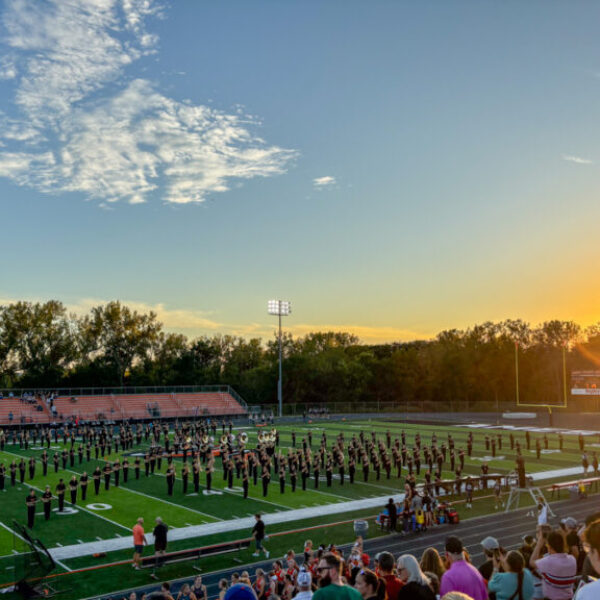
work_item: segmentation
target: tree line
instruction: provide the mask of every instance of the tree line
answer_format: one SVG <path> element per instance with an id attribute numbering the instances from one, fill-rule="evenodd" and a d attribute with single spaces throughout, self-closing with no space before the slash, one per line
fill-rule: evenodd
<path id="1" fill-rule="evenodd" d="M 284 372 L 283 391 L 285 403 L 353 402 L 458 401 L 507 403 L 515 399 L 516 346 L 518 350 L 519 388 L 522 401 L 561 401 L 565 368 L 568 379 L 571 371 L 600 369 L 600 323 L 584 329 L 572 321 L 551 320 L 534 327 L 521 320 L 506 320 L 498 323 L 488 322 L 462 330 L 443 330 L 434 339 L 374 345 L 362 344 L 352 333 L 316 332 L 296 338 L 286 333 L 283 340 Z M 140 313 L 117 301 L 94 307 L 84 316 L 69 314 L 63 303 L 54 300 L 43 303 L 21 302 L 0 306 L 0 388 L 23 387 L 31 388 L 190 385 L 229 384 L 250 403 L 276 403 L 278 352 L 278 341 L 225 335 L 202 336 L 191 340 L 180 334 L 165 332 L 155 313 Z"/>

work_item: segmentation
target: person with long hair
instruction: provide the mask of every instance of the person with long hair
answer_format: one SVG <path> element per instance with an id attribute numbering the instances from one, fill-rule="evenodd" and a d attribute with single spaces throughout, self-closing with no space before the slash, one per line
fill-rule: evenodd
<path id="1" fill-rule="evenodd" d="M 356 575 L 355 588 L 361 595 L 364 600 L 387 600 L 386 584 L 384 580 L 376 575 L 376 573 L 368 569 L 363 569 Z"/>
<path id="2" fill-rule="evenodd" d="M 596 520 L 588 525 L 583 535 L 584 547 L 588 554 L 587 555 L 591 564 L 596 572 L 600 572 L 600 520 Z M 577 593 L 577 600 L 594 600 L 600 597 L 600 578 L 592 583 L 585 584 Z"/>
<path id="3" fill-rule="evenodd" d="M 495 592 L 497 600 L 529 600 L 533 597 L 534 591 L 534 582 L 533 577 L 529 570 L 525 568 L 525 561 L 522 555 L 519 551 L 511 551 L 504 556 L 500 551 L 496 551 L 493 556 L 493 573 L 491 578 L 488 583 L 488 592 Z M 504 572 L 499 572 L 500 567 L 504 568 Z"/>
<path id="4" fill-rule="evenodd" d="M 400 579 L 405 583 L 398 593 L 397 600 L 437 600 L 431 586 L 429 578 L 422 571 L 415 557 L 408 554 L 406 554 L 399 557 L 397 563 L 397 568 Z"/>
<path id="5" fill-rule="evenodd" d="M 425 549 L 421 557 L 420 563 L 420 567 L 423 572 L 430 572 L 435 574 L 439 581 L 446 570 L 442 559 L 437 549 L 430 547 Z"/>

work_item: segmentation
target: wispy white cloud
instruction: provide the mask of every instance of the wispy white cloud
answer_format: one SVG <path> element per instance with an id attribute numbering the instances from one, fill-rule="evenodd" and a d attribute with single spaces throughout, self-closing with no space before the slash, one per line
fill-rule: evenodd
<path id="1" fill-rule="evenodd" d="M 14 61 L 12 57 L 8 56 L 4 56 L 0 58 L 0 80 L 7 80 L 14 79 L 17 75 L 17 69 Z"/>
<path id="2" fill-rule="evenodd" d="M 7 34 L 3 41 L 10 49 L 10 61 L 5 68 L 15 80 L 15 106 L 21 114 L 0 122 L 0 175 L 47 192 L 81 192 L 104 203 L 124 200 L 134 204 L 145 202 L 152 196 L 159 196 L 172 203 L 202 202 L 210 194 L 229 190 L 230 180 L 272 176 L 284 172 L 296 152 L 267 144 L 250 131 L 259 124 L 238 111 L 232 114 L 167 97 L 149 80 L 124 78 L 133 63 L 144 56 L 157 51 L 158 38 L 146 30 L 146 19 L 163 14 L 163 6 L 153 0 L 13 0 L 8 2 L 1 21 Z"/>
<path id="3" fill-rule="evenodd" d="M 563 154 L 562 156 L 563 160 L 570 162 L 577 163 L 575 164 L 588 165 L 593 164 L 592 160 L 572 155 L 567 155 Z"/>
<path id="4" fill-rule="evenodd" d="M 321 188 L 334 185 L 336 184 L 336 178 L 333 176 L 324 176 L 313 179 L 313 185 L 317 188 Z"/>

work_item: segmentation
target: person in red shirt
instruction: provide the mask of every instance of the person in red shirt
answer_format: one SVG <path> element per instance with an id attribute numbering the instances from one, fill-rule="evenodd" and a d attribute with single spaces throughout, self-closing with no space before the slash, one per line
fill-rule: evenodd
<path id="1" fill-rule="evenodd" d="M 399 592 L 403 585 L 403 581 L 394 575 L 395 560 L 393 556 L 390 552 L 384 551 L 378 555 L 379 576 L 385 580 L 388 600 L 397 600 Z"/>
<path id="2" fill-rule="evenodd" d="M 143 552 L 143 548 L 147 543 L 143 526 L 144 520 L 140 517 L 137 522 L 132 531 L 133 535 L 134 550 L 133 559 L 133 567 L 138 571 L 141 567 L 141 559 Z"/>

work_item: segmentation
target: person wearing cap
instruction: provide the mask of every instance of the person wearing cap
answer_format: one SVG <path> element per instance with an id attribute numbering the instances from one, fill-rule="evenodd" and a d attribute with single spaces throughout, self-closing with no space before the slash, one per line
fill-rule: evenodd
<path id="1" fill-rule="evenodd" d="M 575 557 L 577 564 L 577 573 L 579 574 L 581 571 L 585 557 L 585 553 L 582 546 L 581 542 L 577 533 L 578 527 L 578 522 L 571 516 L 561 520 L 561 527 L 564 529 L 567 553 Z"/>
<path id="2" fill-rule="evenodd" d="M 497 539 L 491 536 L 488 536 L 481 541 L 481 545 L 483 549 L 486 560 L 479 568 L 479 571 L 483 578 L 487 581 L 491 579 L 493 568 L 493 558 L 495 553 L 501 551 L 500 545 Z"/>
<path id="3" fill-rule="evenodd" d="M 312 578 L 310 572 L 304 570 L 300 570 L 297 576 L 297 586 L 299 590 L 297 594 L 293 598 L 293 600 L 311 600 L 313 595 L 311 588 L 312 582 Z"/>
<path id="4" fill-rule="evenodd" d="M 246 584 L 238 583 L 228 588 L 224 595 L 223 600 L 257 600 L 257 596 L 252 587 Z"/>
<path id="5" fill-rule="evenodd" d="M 447 592 L 461 592 L 466 594 L 474 600 L 488 600 L 488 595 L 484 579 L 476 568 L 464 559 L 464 550 L 462 542 L 457 536 L 450 536 L 446 539 L 445 548 L 445 554 L 450 567 L 442 577 L 440 588 L 440 596 L 444 596 Z"/>

